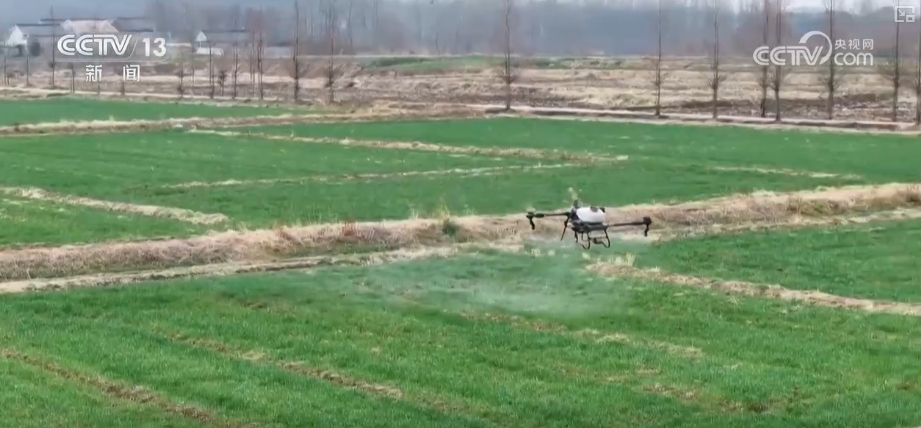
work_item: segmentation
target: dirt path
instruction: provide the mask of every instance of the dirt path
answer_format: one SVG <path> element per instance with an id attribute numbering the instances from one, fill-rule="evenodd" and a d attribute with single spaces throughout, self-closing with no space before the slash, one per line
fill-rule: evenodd
<path id="1" fill-rule="evenodd" d="M 535 234 L 557 238 L 562 226 L 557 219 L 535 219 L 536 230 L 532 232 L 523 213 L 495 216 L 464 216 L 447 219 L 423 219 L 318 225 L 247 231 L 229 231 L 188 238 L 153 241 L 117 242 L 0 251 L 0 282 L 45 277 L 61 277 L 105 271 L 156 269 L 227 262 L 265 262 L 312 253 L 336 252 L 346 248 L 398 249 L 419 245 L 441 245 L 457 242 L 489 242 Z M 824 224 L 833 224 L 849 213 L 860 210 L 869 212 L 921 206 L 920 186 L 912 183 L 894 183 L 880 186 L 853 186 L 786 193 L 761 192 L 671 205 L 653 204 L 635 205 L 607 210 L 608 222 L 633 220 L 645 215 L 653 218 L 652 234 L 675 235 L 707 232 L 731 226 L 740 230 L 745 227 L 773 227 L 804 224 L 814 221 Z M 641 227 L 617 231 L 643 239 Z"/>
<path id="2" fill-rule="evenodd" d="M 682 286 L 687 286 L 719 291 L 721 292 L 794 301 L 800 301 L 819 306 L 837 307 L 860 310 L 869 312 L 916 316 L 921 316 L 921 305 L 888 301 L 883 301 L 839 296 L 817 291 L 791 290 L 779 285 L 771 284 L 760 284 L 741 281 L 723 280 L 691 276 L 667 272 L 656 269 L 641 269 L 614 263 L 602 263 L 592 264 L 588 269 L 605 276 L 635 278 Z"/>
<path id="3" fill-rule="evenodd" d="M 93 208 L 106 211 L 120 212 L 155 217 L 162 217 L 197 224 L 212 225 L 228 221 L 227 217 L 222 214 L 210 214 L 179 208 L 144 205 L 98 200 L 84 197 L 58 194 L 37 188 L 0 187 L 0 193 L 8 195 L 36 200 L 53 202 L 75 206 L 80 206 Z"/>
<path id="4" fill-rule="evenodd" d="M 232 137 L 253 137 L 271 140 L 276 140 L 307 143 L 336 144 L 346 146 L 351 146 L 407 150 L 413 150 L 478 155 L 531 158 L 589 163 L 602 162 L 620 162 L 628 160 L 627 156 L 609 157 L 595 154 L 571 152 L 559 150 L 546 150 L 523 148 L 480 147 L 470 146 L 454 146 L 417 142 L 361 140 L 326 138 L 298 137 L 291 135 L 279 135 L 256 133 L 246 133 L 231 131 L 203 130 L 192 130 L 193 133 L 202 133 Z"/>
<path id="5" fill-rule="evenodd" d="M 321 175 L 287 178 L 248 180 L 228 180 L 213 182 L 190 182 L 160 186 L 162 188 L 184 188 L 217 187 L 239 186 L 265 184 L 294 183 L 301 183 L 309 181 L 317 181 L 321 182 L 359 180 L 384 179 L 425 176 L 484 176 L 499 175 L 509 172 L 523 172 L 550 169 L 557 169 L 575 167 L 580 165 L 564 163 L 562 164 L 538 165 L 517 165 L 493 167 L 420 171 L 413 171 L 398 173 L 375 173 L 340 175 Z"/>

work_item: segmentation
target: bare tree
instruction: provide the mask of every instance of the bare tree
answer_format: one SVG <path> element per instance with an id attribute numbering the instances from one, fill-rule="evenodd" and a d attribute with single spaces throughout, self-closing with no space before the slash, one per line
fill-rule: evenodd
<path id="1" fill-rule="evenodd" d="M 781 65 L 775 64 L 769 78 L 769 82 L 774 94 L 775 106 L 775 121 L 780 121 L 782 109 L 780 95 L 783 83 L 788 74 L 787 70 Z M 788 0 L 775 0 L 776 25 L 775 32 L 775 38 L 776 46 L 782 46 L 783 24 L 783 19 L 787 6 Z"/>
<path id="2" fill-rule="evenodd" d="M 242 70 L 240 66 L 239 55 L 239 51 L 236 41 L 233 47 L 233 64 L 231 69 L 232 87 L 232 98 L 236 100 L 238 93 L 238 80 Z"/>
<path id="3" fill-rule="evenodd" d="M 251 26 L 250 34 L 251 38 L 250 43 L 249 68 L 250 79 L 251 83 L 251 98 L 256 98 L 256 59 L 258 55 L 257 52 L 257 41 L 256 32 Z"/>
<path id="4" fill-rule="evenodd" d="M 758 78 L 757 83 L 761 90 L 760 109 L 760 115 L 762 118 L 766 117 L 767 103 L 768 89 L 771 85 L 771 80 L 769 74 L 769 66 L 764 64 L 761 68 L 761 73 Z M 770 0 L 764 0 L 762 13 L 764 14 L 763 37 L 763 46 L 769 46 L 769 33 L 771 10 L 771 5 Z"/>
<path id="5" fill-rule="evenodd" d="M 225 86 L 227 82 L 228 75 L 228 71 L 222 67 L 218 72 L 217 77 L 217 83 L 220 88 L 220 96 L 224 97 Z"/>
<path id="6" fill-rule="evenodd" d="M 184 98 L 184 94 L 186 89 L 184 85 L 184 79 L 186 74 L 185 69 L 185 65 L 183 57 L 180 50 L 178 61 L 178 68 L 176 74 L 178 78 L 178 82 L 176 88 L 178 94 L 180 99 Z"/>
<path id="7" fill-rule="evenodd" d="M 191 12 L 188 2 L 183 2 L 184 13 L 186 20 L 185 25 L 186 35 L 191 47 L 191 52 L 189 60 L 190 64 L 192 92 L 194 94 L 195 79 L 196 63 L 195 65 L 196 45 L 196 37 L 194 30 L 193 16 Z"/>
<path id="8" fill-rule="evenodd" d="M 663 83 L 666 76 L 663 75 L 662 66 L 662 35 L 663 33 L 662 0 L 657 0 L 657 27 L 657 55 L 654 64 L 654 69 L 653 84 L 656 92 L 655 99 L 655 117 L 661 117 L 661 92 Z"/>
<path id="9" fill-rule="evenodd" d="M 50 83 L 53 90 L 55 88 L 56 62 L 56 25 L 54 25 L 54 10 L 52 5 L 50 8 L 50 14 L 52 34 L 51 41 L 51 48 L 52 58 L 50 63 L 51 73 Z"/>
<path id="10" fill-rule="evenodd" d="M 894 122 L 898 121 L 898 112 L 899 92 L 904 83 L 904 75 L 903 71 L 904 65 L 901 55 L 900 42 L 900 23 L 897 19 L 895 22 L 895 44 L 890 57 L 884 62 L 879 65 L 879 74 L 892 85 L 893 95 L 892 103 L 891 120 Z M 899 0 L 896 5 L 900 4 Z"/>
<path id="11" fill-rule="evenodd" d="M 32 54 L 31 49 L 26 49 L 26 72 L 25 74 L 26 80 L 25 84 L 27 88 L 28 87 L 32 85 L 30 85 L 31 65 L 31 58 Z"/>
<path id="12" fill-rule="evenodd" d="M 214 71 L 213 58 L 213 42 L 209 40 L 208 45 L 208 49 L 209 65 L 208 69 L 209 83 L 209 98 L 212 99 L 214 98 L 216 92 Z"/>
<path id="13" fill-rule="evenodd" d="M 69 66 L 70 68 L 70 91 L 72 94 L 75 93 L 75 65 L 71 62 Z"/>
<path id="14" fill-rule="evenodd" d="M 259 101 L 264 100 L 264 88 L 263 84 L 264 72 L 264 61 L 265 39 L 265 23 L 264 12 L 260 6 L 259 15 L 259 22 L 258 37 L 256 51 L 256 65 L 258 76 L 258 83 Z"/>
<path id="15" fill-rule="evenodd" d="M 828 95 L 827 104 L 827 117 L 829 120 L 834 119 L 834 113 L 835 95 L 841 84 L 841 78 L 836 72 L 836 65 L 834 59 L 834 51 L 835 45 L 832 46 L 832 58 L 828 63 L 829 65 L 827 71 L 823 74 L 819 76 L 819 80 Z M 824 0 L 825 11 L 828 18 L 828 36 L 830 40 L 835 41 L 835 31 L 834 23 L 836 8 L 836 0 Z"/>
<path id="16" fill-rule="evenodd" d="M 122 76 L 122 78 L 119 85 L 119 92 L 121 96 L 125 96 L 126 94 L 126 78 L 127 72 L 126 70 L 128 66 L 126 65 L 122 65 L 122 66 L 118 68 L 120 69 Z"/>
<path id="17" fill-rule="evenodd" d="M 6 86 L 10 86 L 10 82 L 8 70 L 8 60 L 7 62 L 8 53 L 5 49 L 3 55 L 3 78 Z"/>
<path id="18" fill-rule="evenodd" d="M 335 103 L 335 92 L 334 88 L 338 75 L 335 65 L 335 45 L 337 34 L 338 23 L 336 7 L 334 0 L 327 0 L 325 12 L 325 25 L 327 34 L 328 52 L 328 62 L 326 66 L 326 81 L 325 85 L 328 90 L 328 103 L 331 104 Z"/>
<path id="19" fill-rule="evenodd" d="M 354 39 L 352 23 L 353 8 L 354 4 L 354 0 L 349 0 L 348 5 L 346 23 L 347 32 L 349 47 L 349 52 L 354 54 Z"/>
<path id="20" fill-rule="evenodd" d="M 719 24 L 721 0 L 711 0 L 713 9 L 713 21 L 714 37 L 713 50 L 711 58 L 711 75 L 708 79 L 708 86 L 712 92 L 712 119 L 718 119 L 718 95 L 721 84 L 725 81 L 728 76 L 720 73 L 719 38 Z"/>
<path id="21" fill-rule="evenodd" d="M 294 5 L 295 14 L 294 37 L 294 42 L 292 54 L 292 65 L 290 71 L 291 76 L 293 80 L 293 98 L 294 104 L 298 102 L 300 87 L 300 81 L 303 76 L 305 70 L 299 56 L 300 52 L 300 26 L 301 28 L 300 16 L 299 1 L 295 0 Z"/>
<path id="22" fill-rule="evenodd" d="M 917 68 L 915 77 L 912 83 L 916 98 L 915 115 L 915 125 L 921 125 L 921 31 L 919 31 L 918 55 L 917 60 Z"/>
<path id="23" fill-rule="evenodd" d="M 503 0 L 504 29 L 503 48 L 504 53 L 503 68 L 501 74 L 501 78 L 505 86 L 505 111 L 511 110 L 512 98 L 512 85 L 519 77 L 516 62 L 513 57 L 512 40 L 514 4 L 512 0 Z"/>

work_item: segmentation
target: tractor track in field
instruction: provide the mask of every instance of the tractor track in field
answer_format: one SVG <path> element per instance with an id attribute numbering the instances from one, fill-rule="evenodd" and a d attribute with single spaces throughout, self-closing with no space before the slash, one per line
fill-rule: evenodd
<path id="1" fill-rule="evenodd" d="M 259 230 L 215 232 L 206 235 L 182 238 L 0 250 L 0 281 L 21 281 L 0 283 L 0 288 L 23 291 L 29 285 L 21 283 L 109 272 L 126 272 L 195 267 L 199 265 L 273 263 L 313 254 L 332 254 L 363 249 L 379 251 L 397 250 L 422 246 L 430 247 L 462 243 L 474 244 L 518 240 L 532 234 L 557 238 L 562 226 L 556 219 L 535 219 L 536 230 L 532 232 L 522 212 L 514 215 L 478 216 L 316 225 Z M 917 218 L 921 212 L 921 186 L 913 183 L 893 183 L 873 186 L 851 186 L 784 193 L 761 192 L 684 203 L 631 205 L 607 210 L 608 222 L 619 222 L 649 215 L 654 220 L 649 238 L 643 238 L 640 228 L 616 234 L 623 239 L 671 239 L 708 233 L 791 226 L 836 224 L 902 218 Z"/>
<path id="2" fill-rule="evenodd" d="M 243 423 L 225 418 L 201 407 L 175 402 L 155 392 L 138 385 L 127 385 L 122 382 L 106 378 L 98 374 L 85 373 L 61 366 L 51 361 L 6 348 L 0 348 L 0 357 L 42 370 L 60 378 L 94 388 L 106 396 L 121 400 L 125 400 L 153 407 L 163 412 L 194 420 L 208 427 L 233 428 L 258 428 L 260 424 L 250 423 Z"/>
<path id="3" fill-rule="evenodd" d="M 285 135 L 248 132 L 213 130 L 190 130 L 189 133 L 200 133 L 230 137 L 246 137 L 270 140 L 295 142 L 315 144 L 329 144 L 347 146 L 438 152 L 460 154 L 528 158 L 589 163 L 610 162 L 620 162 L 628 160 L 628 156 L 606 156 L 589 153 L 584 153 L 555 150 L 546 150 L 526 148 L 479 147 L 475 146 L 455 146 L 412 141 L 357 140 L 337 138 L 301 137 L 293 135 Z"/>
<path id="4" fill-rule="evenodd" d="M 707 289 L 726 293 L 807 303 L 813 305 L 858 310 L 867 312 L 914 316 L 921 316 L 921 305 L 915 304 L 840 296 L 818 291 L 794 290 L 775 284 L 762 284 L 743 281 L 707 278 L 668 272 L 653 268 L 647 269 L 633 267 L 618 263 L 599 262 L 587 267 L 591 271 L 604 276 L 648 280 L 672 285 Z"/>
<path id="5" fill-rule="evenodd" d="M 201 349 L 205 349 L 231 358 L 269 365 L 293 374 L 323 381 L 341 388 L 349 389 L 372 395 L 423 406 L 441 412 L 455 412 L 462 415 L 479 419 L 493 427 L 513 427 L 517 425 L 501 415 L 498 411 L 470 405 L 462 400 L 440 398 L 436 395 L 415 393 L 402 390 L 397 387 L 381 383 L 367 381 L 336 370 L 317 367 L 305 361 L 294 361 L 278 359 L 260 351 L 240 348 L 211 338 L 196 337 L 182 333 L 153 328 L 153 331 L 172 341 Z"/>

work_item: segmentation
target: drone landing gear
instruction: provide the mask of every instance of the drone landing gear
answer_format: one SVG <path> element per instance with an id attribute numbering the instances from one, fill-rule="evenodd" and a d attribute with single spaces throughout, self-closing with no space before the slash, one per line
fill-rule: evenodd
<path id="1" fill-rule="evenodd" d="M 590 249 L 592 244 L 596 244 L 601 245 L 606 248 L 610 248 L 611 244 L 607 230 L 609 226 L 602 224 L 588 224 L 573 222 L 572 228 L 575 241 L 581 245 L 583 249 Z M 561 240 L 565 237 L 566 227 L 565 227 L 561 236 Z M 592 232 L 600 232 L 604 235 L 594 234 Z"/>
<path id="2" fill-rule="evenodd" d="M 593 243 L 601 245 L 606 248 L 610 248 L 611 244 L 610 239 L 608 235 L 607 230 L 603 230 L 603 236 L 593 236 L 589 233 L 585 233 L 581 234 L 582 240 L 580 241 L 578 234 L 573 233 L 576 235 L 575 240 L 585 249 L 589 249 Z"/>

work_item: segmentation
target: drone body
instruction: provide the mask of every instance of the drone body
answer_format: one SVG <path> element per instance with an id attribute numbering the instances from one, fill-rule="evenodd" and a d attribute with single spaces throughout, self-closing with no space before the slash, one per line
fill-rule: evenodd
<path id="1" fill-rule="evenodd" d="M 652 222 L 648 216 L 639 221 L 625 223 L 605 224 L 605 207 L 580 207 L 578 201 L 574 201 L 571 211 L 555 213 L 546 213 L 528 212 L 527 217 L 533 231 L 536 226 L 532 219 L 555 216 L 565 217 L 561 241 L 565 236 L 567 229 L 572 229 L 575 241 L 581 244 L 584 249 L 589 249 L 592 243 L 601 244 L 606 248 L 610 248 L 610 239 L 606 229 L 613 227 L 636 226 L 645 226 L 644 236 L 648 236 L 649 227 Z"/>

